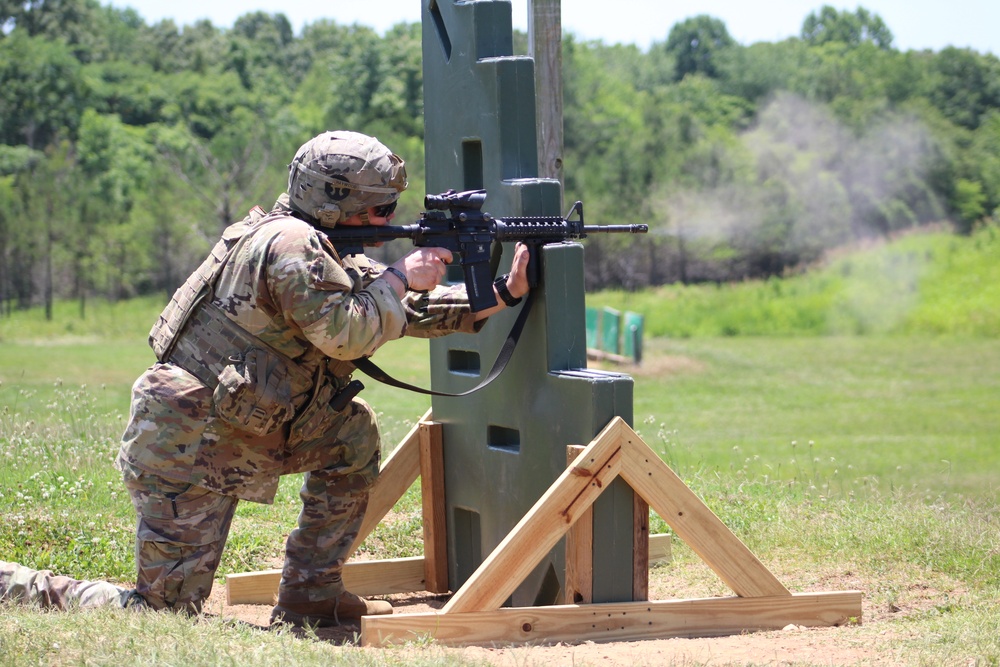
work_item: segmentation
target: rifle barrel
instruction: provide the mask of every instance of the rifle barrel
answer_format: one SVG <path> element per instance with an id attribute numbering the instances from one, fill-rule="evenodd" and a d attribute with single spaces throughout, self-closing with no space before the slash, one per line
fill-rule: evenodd
<path id="1" fill-rule="evenodd" d="M 639 234 L 648 232 L 648 224 L 629 224 L 627 225 L 587 225 L 583 228 L 585 233 L 626 233 Z"/>

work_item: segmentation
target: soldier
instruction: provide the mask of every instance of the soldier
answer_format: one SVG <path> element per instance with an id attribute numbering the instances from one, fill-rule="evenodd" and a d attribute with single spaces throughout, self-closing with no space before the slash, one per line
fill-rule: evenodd
<path id="1" fill-rule="evenodd" d="M 354 359 L 372 355 L 381 345 L 404 335 L 432 337 L 454 332 L 477 332 L 488 317 L 527 294 L 527 248 L 518 245 L 510 274 L 496 281 L 497 306 L 472 314 L 464 285 L 440 286 L 452 253 L 442 248 L 418 248 L 388 267 L 362 256 L 340 257 L 320 229 L 340 225 L 386 225 L 391 219 L 400 194 L 407 186 L 404 161 L 375 139 L 355 132 L 325 132 L 301 146 L 290 166 L 288 188 L 268 214 L 256 207 L 247 218 L 227 228 L 210 255 L 177 292 L 152 329 L 149 340 L 159 360 L 134 383 L 131 412 L 117 461 L 138 516 L 136 544 L 137 580 L 135 591 L 104 591 L 106 601 L 114 598 L 124 606 L 138 598 L 150 608 L 198 612 L 209 594 L 238 500 L 273 503 L 280 475 L 305 472 L 298 525 L 287 538 L 283 571 L 271 622 L 325 626 L 393 610 L 387 602 L 365 600 L 345 590 L 340 574 L 356 537 L 379 466 L 379 434 L 374 411 L 349 387 Z M 0 596 L 52 601 L 67 598 L 45 592 L 55 585 L 78 591 L 81 583 L 25 569 L 5 577 L 0 563 Z"/>

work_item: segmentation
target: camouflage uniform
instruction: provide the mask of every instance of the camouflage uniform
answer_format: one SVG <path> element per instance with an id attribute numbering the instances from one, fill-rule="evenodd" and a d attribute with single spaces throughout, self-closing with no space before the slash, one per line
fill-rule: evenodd
<path id="1" fill-rule="evenodd" d="M 409 292 L 401 300 L 381 274 L 385 268 L 363 256 L 340 258 L 326 237 L 305 220 L 286 192 L 266 216 L 260 210 L 226 229 L 212 254 L 178 291 L 150 335 L 159 360 L 134 383 L 130 417 L 117 461 L 139 518 L 136 543 L 137 591 L 150 607 L 197 610 L 209 593 L 238 499 L 271 504 L 281 475 L 305 472 L 298 526 L 288 537 L 279 597 L 286 602 L 332 600 L 344 591 L 339 573 L 358 531 L 379 466 L 379 434 L 374 411 L 358 397 L 339 413 L 328 408 L 331 398 L 349 382 L 354 368 L 349 360 L 371 355 L 385 343 L 405 335 L 431 337 L 458 331 L 475 332 L 482 326 L 470 311 L 464 285 L 441 286 L 428 293 Z M 330 220 L 349 213 L 327 205 L 315 218 Z"/>
<path id="2" fill-rule="evenodd" d="M 0 601 L 6 601 L 31 604 L 64 610 L 73 607 L 88 608 L 109 605 L 126 607 L 143 602 L 136 598 L 134 590 L 122 588 L 107 582 L 79 580 L 57 575 L 47 570 L 38 571 L 15 563 L 0 561 Z"/>

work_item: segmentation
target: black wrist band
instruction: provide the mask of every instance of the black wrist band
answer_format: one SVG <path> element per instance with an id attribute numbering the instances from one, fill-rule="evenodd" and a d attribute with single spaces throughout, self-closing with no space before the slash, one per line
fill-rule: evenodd
<path id="1" fill-rule="evenodd" d="M 394 275 L 401 280 L 404 288 L 404 292 L 410 291 L 409 283 L 405 274 L 401 271 L 391 266 L 385 267 L 385 272 L 390 273 Z"/>
<path id="2" fill-rule="evenodd" d="M 518 305 L 522 301 L 522 297 L 514 298 L 510 292 L 506 284 L 510 274 L 506 274 L 496 279 L 494 286 L 505 305 L 511 307 Z"/>

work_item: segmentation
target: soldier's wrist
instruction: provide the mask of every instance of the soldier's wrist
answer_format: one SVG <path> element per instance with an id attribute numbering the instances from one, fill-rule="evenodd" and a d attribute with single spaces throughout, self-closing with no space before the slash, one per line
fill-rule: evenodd
<path id="1" fill-rule="evenodd" d="M 385 268 L 385 273 L 391 274 L 397 277 L 401 282 L 404 288 L 404 292 L 410 290 L 409 282 L 405 274 L 401 271 L 391 266 Z"/>
<path id="2" fill-rule="evenodd" d="M 510 291 L 507 284 L 509 278 L 509 274 L 500 277 L 495 281 L 494 285 L 498 294 L 506 306 L 511 307 L 518 305 L 522 301 L 522 297 L 514 297 Z"/>

